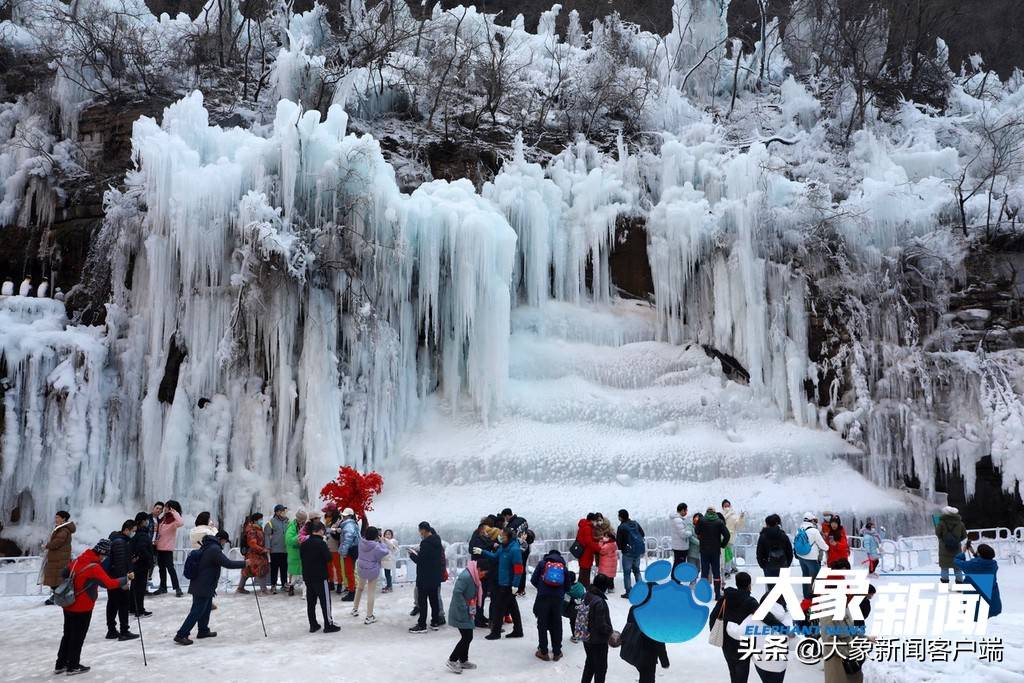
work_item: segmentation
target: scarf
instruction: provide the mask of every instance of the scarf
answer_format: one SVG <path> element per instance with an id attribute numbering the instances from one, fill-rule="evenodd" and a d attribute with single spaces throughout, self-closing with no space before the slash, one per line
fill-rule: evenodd
<path id="1" fill-rule="evenodd" d="M 482 598 L 483 594 L 481 581 L 479 575 L 479 569 L 476 560 L 472 560 L 467 563 L 467 569 L 476 587 L 476 596 L 471 605 L 482 606 Z"/>

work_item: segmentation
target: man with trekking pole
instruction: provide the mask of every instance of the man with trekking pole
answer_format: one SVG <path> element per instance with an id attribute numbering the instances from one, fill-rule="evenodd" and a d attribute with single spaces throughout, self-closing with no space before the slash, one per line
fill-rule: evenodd
<path id="1" fill-rule="evenodd" d="M 193 626 L 198 625 L 198 639 L 215 637 L 217 633 L 209 629 L 209 620 L 217 585 L 220 578 L 221 568 L 234 569 L 241 569 L 246 565 L 244 560 L 232 561 L 225 556 L 223 548 L 228 542 L 228 533 L 224 530 L 219 530 L 215 536 L 208 535 L 203 538 L 199 549 L 192 551 L 185 568 L 186 576 L 190 581 L 188 591 L 192 596 L 192 605 L 189 613 L 174 638 L 174 642 L 180 645 L 191 645 L 194 641 L 189 637 Z"/>

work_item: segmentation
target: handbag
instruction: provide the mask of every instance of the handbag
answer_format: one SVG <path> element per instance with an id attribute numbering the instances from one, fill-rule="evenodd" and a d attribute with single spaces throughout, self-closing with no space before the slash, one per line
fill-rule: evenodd
<path id="1" fill-rule="evenodd" d="M 719 615 L 709 632 L 708 640 L 709 644 L 719 648 L 723 646 L 725 633 L 725 619 L 726 601 L 723 599 Z"/>
<path id="2" fill-rule="evenodd" d="M 577 540 L 575 540 L 569 549 L 570 554 L 574 556 L 576 559 L 580 559 L 584 553 L 585 550 L 582 544 Z"/>
<path id="3" fill-rule="evenodd" d="M 860 661 L 843 658 L 841 659 L 844 672 L 848 675 L 854 675 L 860 673 L 862 668 L 862 662 Z"/>

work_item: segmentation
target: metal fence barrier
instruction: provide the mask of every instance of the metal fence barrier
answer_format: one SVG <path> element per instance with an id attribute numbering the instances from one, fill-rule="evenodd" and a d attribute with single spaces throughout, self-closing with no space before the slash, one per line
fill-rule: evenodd
<path id="1" fill-rule="evenodd" d="M 899 572 L 938 562 L 938 540 L 933 534 L 882 540 L 879 551 L 880 560 L 878 572 Z M 43 595 L 49 591 L 38 583 L 42 559 L 39 555 L 18 557 L 0 558 L 0 597 Z M 1014 564 L 1024 562 L 1024 528 L 993 527 L 968 530 L 968 537 L 976 544 L 983 542 L 993 547 L 997 559 Z M 556 548 L 571 564 L 576 560 L 568 552 L 575 538 L 537 539 L 530 549 L 527 572 L 548 552 Z M 736 557 L 742 559 L 744 565 L 756 566 L 756 548 L 758 532 L 737 532 L 733 546 Z M 393 580 L 398 584 L 415 582 L 416 564 L 409 558 L 409 550 L 418 546 L 400 546 L 395 561 Z M 454 542 L 444 546 L 451 581 L 471 558 L 467 542 Z M 646 537 L 646 562 L 673 557 L 670 536 Z M 861 536 L 851 536 L 847 537 L 851 551 L 851 566 L 856 568 L 868 561 L 863 549 Z M 181 585 L 187 587 L 188 581 L 183 578 L 183 564 L 192 547 L 179 547 L 174 552 L 174 561 Z M 241 570 L 222 570 L 221 585 L 223 590 L 233 590 L 238 584 Z M 236 560 L 244 558 L 237 547 L 231 547 L 227 554 L 230 559 Z M 154 569 L 154 579 L 159 570 Z"/>

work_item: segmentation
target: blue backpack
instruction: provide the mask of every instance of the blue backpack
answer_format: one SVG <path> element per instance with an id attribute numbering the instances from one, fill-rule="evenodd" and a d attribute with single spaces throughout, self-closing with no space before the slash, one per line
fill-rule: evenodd
<path id="1" fill-rule="evenodd" d="M 639 527 L 636 522 L 631 520 L 625 524 L 627 533 L 627 544 L 625 554 L 631 557 L 639 557 L 645 554 L 646 550 L 646 545 L 645 540 L 639 531 Z"/>
<path id="2" fill-rule="evenodd" d="M 183 568 L 183 574 L 185 578 L 191 581 L 197 577 L 203 550 L 202 547 L 191 551 L 186 558 Z"/>
<path id="3" fill-rule="evenodd" d="M 566 568 L 564 563 L 555 561 L 547 561 L 544 566 L 541 576 L 541 580 L 545 585 L 553 587 L 563 587 L 565 584 L 565 574 Z"/>
<path id="4" fill-rule="evenodd" d="M 805 528 L 801 527 L 798 531 L 793 542 L 793 549 L 796 555 L 806 555 L 811 552 L 812 546 L 810 542 Z"/>

